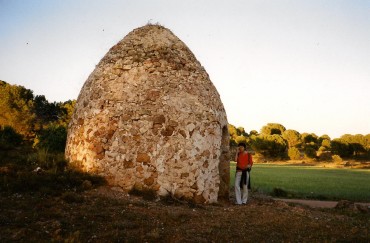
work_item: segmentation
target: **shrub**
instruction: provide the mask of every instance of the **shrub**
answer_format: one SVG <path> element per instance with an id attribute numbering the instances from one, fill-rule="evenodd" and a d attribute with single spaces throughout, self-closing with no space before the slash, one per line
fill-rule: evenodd
<path id="1" fill-rule="evenodd" d="M 291 160 L 296 160 L 300 159 L 301 155 L 300 157 L 300 152 L 297 148 L 293 147 L 292 147 L 288 149 L 288 155 Z"/>
<path id="2" fill-rule="evenodd" d="M 0 148 L 5 149 L 9 149 L 20 145 L 21 144 L 23 139 L 22 135 L 18 134 L 11 126 L 3 126 L 5 127 L 0 127 Z"/>
<path id="3" fill-rule="evenodd" d="M 67 171 L 59 173 L 49 172 L 45 171 L 40 173 L 31 172 L 27 171 L 18 171 L 17 173 L 9 174 L 0 174 L 0 188 L 5 191 L 12 192 L 40 192 L 44 194 L 59 195 L 64 192 L 72 190 L 76 191 L 81 191 L 91 189 L 84 186 L 84 182 L 87 180 L 91 182 L 92 188 L 100 185 L 104 185 L 106 182 L 104 178 L 96 175 L 74 171 L 67 170 Z"/>
<path id="4" fill-rule="evenodd" d="M 37 153 L 30 154 L 27 159 L 29 163 L 34 165 L 36 167 L 40 167 L 44 170 L 50 170 L 55 172 L 64 171 L 66 167 L 68 164 L 64 157 L 64 153 L 51 153 L 46 149 L 40 149 L 35 152 Z"/>
<path id="5" fill-rule="evenodd" d="M 64 152 L 66 144 L 67 134 L 67 132 L 66 127 L 62 126 L 55 126 L 53 125 L 41 131 L 41 132 L 38 138 L 39 142 L 37 146 L 37 147 L 45 149 L 49 151 L 56 152 Z"/>

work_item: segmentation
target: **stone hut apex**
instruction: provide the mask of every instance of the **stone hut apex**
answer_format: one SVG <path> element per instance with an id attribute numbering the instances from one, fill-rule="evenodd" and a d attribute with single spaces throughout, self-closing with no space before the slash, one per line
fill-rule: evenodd
<path id="1" fill-rule="evenodd" d="M 227 157 L 229 148 L 229 139 L 226 114 L 218 93 L 204 69 L 186 45 L 169 30 L 159 25 L 146 25 L 131 32 L 108 51 L 85 82 L 80 92 L 68 130 L 66 153 L 67 158 L 85 171 L 93 172 L 104 176 L 110 185 L 127 190 L 153 190 L 159 196 L 171 195 L 180 199 L 189 200 L 199 203 L 214 203 L 220 197 L 227 197 L 229 188 L 229 161 Z"/>

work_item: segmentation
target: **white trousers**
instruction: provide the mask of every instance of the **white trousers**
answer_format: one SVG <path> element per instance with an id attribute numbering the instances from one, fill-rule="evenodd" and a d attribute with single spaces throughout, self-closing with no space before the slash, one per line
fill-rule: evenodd
<path id="1" fill-rule="evenodd" d="M 242 173 L 241 171 L 237 171 L 235 177 L 235 187 L 236 203 L 239 204 L 246 203 L 248 199 L 248 188 L 249 176 L 249 172 L 245 173 L 247 174 L 247 184 L 245 185 L 243 185 L 242 191 L 241 193 L 240 183 L 242 175 Z"/>

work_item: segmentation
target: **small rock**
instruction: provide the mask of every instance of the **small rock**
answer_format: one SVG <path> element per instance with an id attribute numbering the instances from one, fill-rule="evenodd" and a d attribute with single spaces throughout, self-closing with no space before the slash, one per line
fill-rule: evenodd
<path id="1" fill-rule="evenodd" d="M 38 174 L 42 172 L 43 172 L 43 171 L 41 167 L 37 167 L 37 168 L 33 170 L 33 172 L 38 173 Z"/>

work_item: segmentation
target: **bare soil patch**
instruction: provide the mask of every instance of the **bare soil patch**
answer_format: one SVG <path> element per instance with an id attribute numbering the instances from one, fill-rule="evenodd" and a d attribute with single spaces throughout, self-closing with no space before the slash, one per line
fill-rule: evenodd
<path id="1" fill-rule="evenodd" d="M 288 203 L 293 203 L 300 204 L 308 206 L 312 208 L 334 208 L 337 206 L 338 202 L 336 201 L 324 201 L 312 200 L 294 199 L 277 199 L 275 198 L 274 200 L 282 201 Z"/>
<path id="2" fill-rule="evenodd" d="M 346 200 L 339 201 L 326 201 L 314 200 L 296 199 L 292 199 L 274 198 L 274 200 L 282 201 L 287 203 L 291 203 L 300 204 L 308 206 L 312 208 L 331 208 L 340 207 L 342 203 L 346 204 L 347 209 L 348 208 L 352 208 L 351 207 L 355 209 L 362 210 L 364 208 L 363 210 L 367 210 L 370 209 L 370 203 L 351 202 Z"/>
<path id="3" fill-rule="evenodd" d="M 267 242 L 280 241 L 298 242 L 321 241 L 370 242 L 370 215 L 369 211 L 364 212 L 345 207 L 329 209 L 312 208 L 298 204 L 287 203 L 283 201 L 277 201 L 265 196 L 252 193 L 250 200 L 247 205 L 235 206 L 231 200 L 224 201 L 214 205 L 196 205 L 178 201 L 170 198 L 159 201 L 149 201 L 137 196 L 131 196 L 126 193 L 112 190 L 107 187 L 101 187 L 81 193 L 68 192 L 58 196 L 44 196 L 32 193 L 1 195 L 0 200 L 0 242 L 99 242 L 230 242 L 263 241 Z"/>

